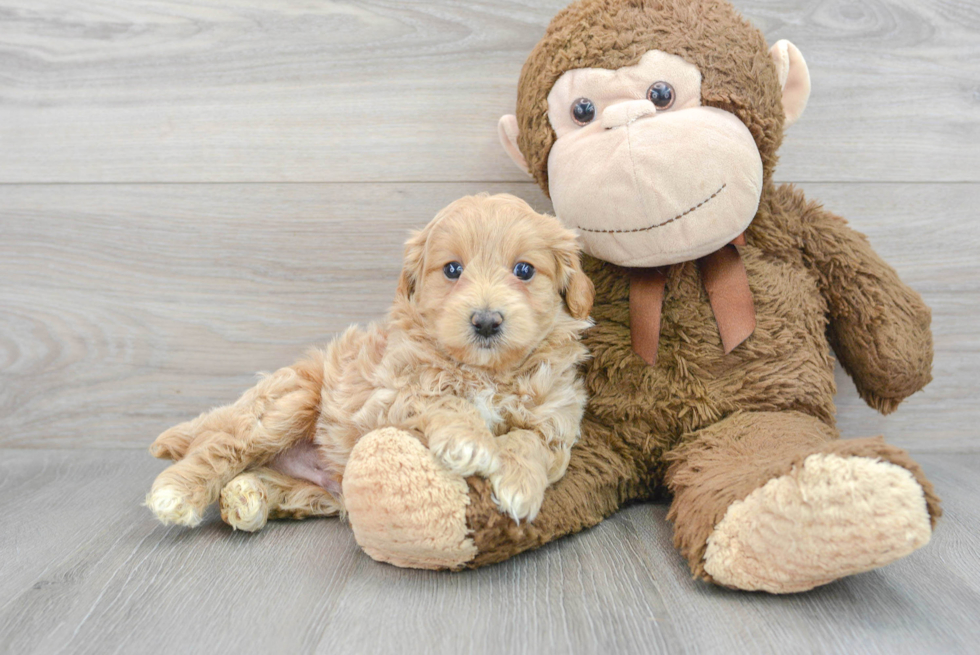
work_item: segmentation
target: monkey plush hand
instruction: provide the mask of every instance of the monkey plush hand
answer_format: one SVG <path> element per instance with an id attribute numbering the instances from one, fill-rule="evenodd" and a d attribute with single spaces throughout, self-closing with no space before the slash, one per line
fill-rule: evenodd
<path id="1" fill-rule="evenodd" d="M 776 186 L 772 178 L 784 129 L 802 114 L 810 93 L 809 74 L 799 50 L 785 40 L 768 47 L 762 35 L 723 0 L 582 0 L 559 13 L 529 57 L 519 79 L 517 115 L 501 118 L 499 130 L 506 152 L 551 196 L 558 219 L 580 231 L 596 291 L 595 326 L 585 338 L 593 356 L 586 369 L 590 403 L 566 476 L 550 490 L 535 522 L 520 525 L 497 512 L 486 480 L 453 478 L 394 432 L 363 439 L 348 466 L 343 489 L 358 542 L 375 558 L 407 566 L 458 568 L 492 563 L 600 522 L 626 502 L 669 493 L 676 545 L 697 577 L 729 587 L 783 593 L 804 590 L 902 558 L 927 542 L 941 510 L 931 485 L 909 455 L 877 438 L 840 440 L 834 421 L 832 348 L 868 404 L 886 414 L 931 380 L 930 311 L 856 231 L 790 186 Z"/>

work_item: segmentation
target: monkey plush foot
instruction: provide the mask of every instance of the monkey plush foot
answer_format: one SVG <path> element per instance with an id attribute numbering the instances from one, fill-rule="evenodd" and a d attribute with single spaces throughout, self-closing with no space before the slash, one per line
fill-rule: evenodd
<path id="1" fill-rule="evenodd" d="M 249 532 L 254 532 L 263 528 L 266 524 L 269 514 L 269 506 L 266 488 L 262 481 L 254 473 L 243 473 L 236 477 L 222 489 L 220 499 L 221 519 L 234 529 Z"/>
<path id="2" fill-rule="evenodd" d="M 895 464 L 866 457 L 843 457 L 833 454 L 814 454 L 804 460 L 802 466 L 769 481 L 740 501 L 732 503 L 707 540 L 703 569 L 719 584 L 740 589 L 784 593 L 804 591 L 845 576 L 877 568 L 910 554 L 930 541 L 931 523 L 924 490 L 909 470 Z"/>
<path id="3" fill-rule="evenodd" d="M 357 542 L 368 555 L 377 560 L 404 567 L 436 569 L 459 568 L 474 558 L 478 549 L 468 534 L 466 511 L 469 501 L 469 489 L 465 479 L 446 468 L 428 448 L 410 434 L 393 428 L 382 428 L 362 437 L 352 450 L 343 478 L 343 495 L 349 520 Z"/>
<path id="4" fill-rule="evenodd" d="M 939 498 L 918 464 L 904 451 L 886 443 L 881 437 L 840 440 L 832 427 L 806 414 L 787 412 L 739 412 L 691 435 L 667 457 L 672 464 L 667 476 L 674 498 L 668 517 L 674 524 L 674 541 L 697 578 L 734 588 L 782 593 L 802 591 L 893 562 L 927 543 L 941 511 Z"/>

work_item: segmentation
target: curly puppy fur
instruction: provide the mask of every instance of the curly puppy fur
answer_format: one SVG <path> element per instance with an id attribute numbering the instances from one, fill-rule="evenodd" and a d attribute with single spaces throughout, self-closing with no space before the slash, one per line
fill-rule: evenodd
<path id="1" fill-rule="evenodd" d="M 536 214 L 516 197 L 480 195 L 455 201 L 407 242 L 403 270 L 393 306 L 385 323 L 351 328 L 323 350 L 313 350 L 306 358 L 263 379 L 236 402 L 164 432 L 150 448 L 155 456 L 179 460 L 158 476 L 145 502 L 163 523 L 198 525 L 205 509 L 221 495 L 223 519 L 237 529 L 260 530 L 268 517 L 326 515 L 344 511 L 341 482 L 351 450 L 362 436 L 389 425 L 412 432 L 457 475 L 483 475 L 493 486 L 497 507 L 516 519 L 534 519 L 548 486 L 565 474 L 572 444 L 578 439 L 586 395 L 576 373 L 588 354 L 578 337 L 587 328 L 594 287 L 580 267 L 577 238 L 554 218 Z M 477 311 L 497 312 L 502 321 L 495 336 L 481 338 L 474 322 Z M 512 273 L 517 262 L 531 263 L 536 273 L 527 281 Z M 447 262 L 461 262 L 464 273 L 454 281 L 443 272 Z"/>

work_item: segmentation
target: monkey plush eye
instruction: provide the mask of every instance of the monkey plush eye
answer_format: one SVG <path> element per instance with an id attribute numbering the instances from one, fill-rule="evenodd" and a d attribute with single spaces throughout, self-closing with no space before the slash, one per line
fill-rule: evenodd
<path id="1" fill-rule="evenodd" d="M 647 99 L 651 101 L 658 110 L 664 110 L 668 109 L 674 104 L 675 98 L 675 93 L 673 88 L 668 82 L 659 81 L 650 86 L 647 93 Z"/>
<path id="2" fill-rule="evenodd" d="M 461 276 L 463 269 L 462 263 L 454 261 L 446 264 L 443 269 L 445 276 L 451 280 L 456 280 Z"/>
<path id="3" fill-rule="evenodd" d="M 596 115 L 596 109 L 594 104 L 589 98 L 580 98 L 573 103 L 571 110 L 573 121 L 579 125 L 585 125 L 592 122 Z"/>
<path id="4" fill-rule="evenodd" d="M 516 277 L 521 280 L 526 281 L 530 280 L 534 276 L 535 270 L 534 266 L 526 262 L 518 262 L 514 267 L 513 272 Z"/>

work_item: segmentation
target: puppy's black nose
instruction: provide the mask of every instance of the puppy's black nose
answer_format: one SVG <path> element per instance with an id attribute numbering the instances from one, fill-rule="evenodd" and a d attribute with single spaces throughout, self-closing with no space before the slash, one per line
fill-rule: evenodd
<path id="1" fill-rule="evenodd" d="M 472 313 L 471 318 L 471 322 L 476 333 L 480 336 L 486 338 L 494 336 L 500 331 L 500 327 L 503 321 L 503 315 L 499 312 L 484 310 Z"/>

